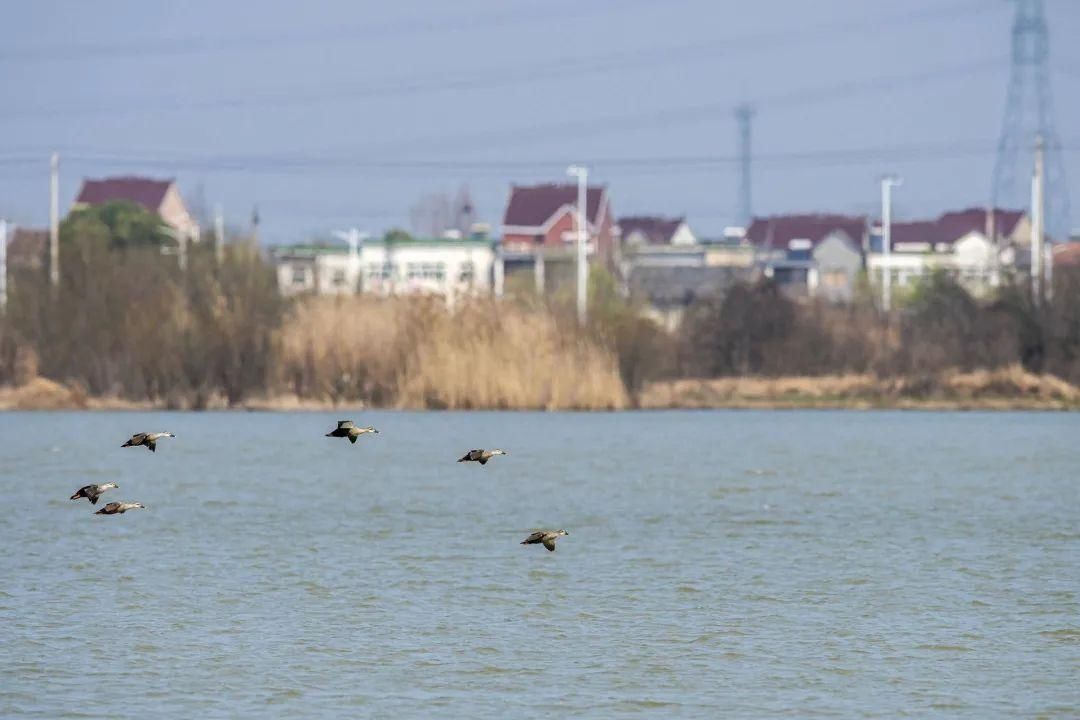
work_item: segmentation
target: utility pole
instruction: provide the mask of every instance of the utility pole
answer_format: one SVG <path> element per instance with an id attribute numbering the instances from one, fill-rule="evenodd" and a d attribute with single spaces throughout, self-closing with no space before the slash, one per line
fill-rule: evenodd
<path id="1" fill-rule="evenodd" d="M 367 233 L 363 233 L 358 229 L 354 227 L 344 231 L 335 231 L 333 235 L 346 242 L 349 248 L 349 269 L 352 276 L 352 289 L 354 293 L 360 288 L 362 277 L 361 250 L 361 243 L 369 237 Z"/>
<path id="2" fill-rule="evenodd" d="M 1033 302 L 1036 306 L 1042 305 L 1043 291 L 1044 216 L 1044 165 L 1045 143 L 1044 138 L 1040 132 L 1036 137 L 1033 174 L 1031 184 L 1031 247 L 1030 251 L 1031 259 L 1031 283 Z"/>
<path id="3" fill-rule="evenodd" d="M 1045 143 L 1043 186 L 1044 202 L 1044 235 L 1061 238 L 1067 237 L 1069 229 L 1069 195 L 1061 140 L 1055 128 L 1052 97 L 1049 25 L 1046 16 L 1043 0 L 1013 0 L 1015 11 L 1011 35 L 1011 66 L 1002 127 L 993 174 L 991 204 L 994 208 L 1022 207 L 1026 202 L 1023 179 L 1030 168 L 1031 137 L 1036 133 L 1041 134 Z"/>
<path id="4" fill-rule="evenodd" d="M 59 160 L 59 154 L 54 151 L 51 156 L 50 169 L 50 225 L 49 248 L 49 275 L 50 283 L 54 288 L 59 286 Z"/>
<path id="5" fill-rule="evenodd" d="M 6 220 L 0 219 L 0 311 L 6 310 L 7 300 L 7 267 L 6 263 L 8 232 L 9 226 Z"/>
<path id="6" fill-rule="evenodd" d="M 224 254 L 225 232 L 223 208 L 221 204 L 217 204 L 215 208 L 215 215 L 214 219 L 215 231 L 215 260 L 219 267 L 224 264 Z"/>
<path id="7" fill-rule="evenodd" d="M 493 293 L 496 298 L 502 298 L 504 291 L 505 267 L 504 262 L 502 242 L 499 240 L 495 242 L 494 249 L 493 284 Z"/>
<path id="8" fill-rule="evenodd" d="M 882 224 L 881 235 L 883 259 L 882 276 L 882 306 L 885 313 L 891 312 L 891 296 L 892 270 L 890 262 L 891 254 L 892 195 L 892 188 L 900 186 L 903 182 L 898 176 L 888 175 L 881 179 Z"/>
<path id="9" fill-rule="evenodd" d="M 748 227 L 752 220 L 752 188 L 751 183 L 752 161 L 751 149 L 752 131 L 752 121 L 754 114 L 754 108 L 749 104 L 745 103 L 735 107 L 734 112 L 738 125 L 739 153 L 739 165 L 740 171 L 738 205 L 737 209 L 738 221 L 743 227 Z"/>
<path id="10" fill-rule="evenodd" d="M 585 166 L 572 165 L 567 170 L 568 175 L 576 177 L 578 186 L 577 209 L 577 312 L 579 325 L 585 326 L 587 319 L 587 241 L 588 237 L 587 218 L 587 184 L 588 170 Z"/>

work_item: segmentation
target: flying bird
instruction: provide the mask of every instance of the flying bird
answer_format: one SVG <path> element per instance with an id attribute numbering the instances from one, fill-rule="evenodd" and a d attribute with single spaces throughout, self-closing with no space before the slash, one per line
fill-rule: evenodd
<path id="1" fill-rule="evenodd" d="M 155 433 L 138 433 L 134 435 L 120 447 L 129 447 L 146 446 L 151 452 L 156 452 L 156 443 L 160 438 L 167 437 L 172 438 L 176 436 L 170 432 L 159 432 Z"/>
<path id="2" fill-rule="evenodd" d="M 475 449 L 469 451 L 466 455 L 459 459 L 458 462 L 478 462 L 482 465 L 486 464 L 491 458 L 497 455 L 508 455 L 508 453 L 500 449 L 487 450 L 479 449 Z"/>
<path id="3" fill-rule="evenodd" d="M 534 532 L 519 544 L 543 544 L 549 551 L 554 552 L 556 548 L 556 542 L 559 537 L 570 535 L 567 531 L 561 529 L 556 531 L 544 530 L 539 530 Z"/>
<path id="4" fill-rule="evenodd" d="M 326 437 L 334 437 L 347 438 L 354 444 L 359 436 L 368 433 L 379 433 L 379 431 L 372 426 L 364 427 L 359 427 L 351 420 L 342 420 L 338 422 L 337 428 L 326 434 Z"/>
<path id="5" fill-rule="evenodd" d="M 114 502 L 110 502 L 94 514 L 106 515 L 123 514 L 129 510 L 138 509 L 145 509 L 144 505 L 140 503 Z"/>
<path id="6" fill-rule="evenodd" d="M 71 496 L 70 500 L 77 500 L 85 497 L 92 504 L 96 504 L 100 495 L 109 490 L 119 488 L 118 484 L 113 482 L 109 482 L 102 484 L 93 484 L 85 486 L 81 488 Z"/>

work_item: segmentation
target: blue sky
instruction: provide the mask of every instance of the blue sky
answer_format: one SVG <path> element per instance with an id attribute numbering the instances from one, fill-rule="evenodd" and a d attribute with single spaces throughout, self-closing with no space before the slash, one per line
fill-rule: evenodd
<path id="1" fill-rule="evenodd" d="M 892 170 L 906 178 L 896 195 L 897 216 L 911 219 L 951 208 L 986 204 L 1005 101 L 1013 5 L 1005 0 L 758 0 L 529 0 L 383 3 L 364 0 L 240 3 L 40 0 L 6 7 L 4 41 L 0 48 L 0 214 L 25 225 L 46 223 L 48 151 L 54 147 L 62 152 L 62 204 L 69 205 L 82 178 L 126 173 L 176 177 L 189 202 L 224 205 L 229 223 L 243 226 L 257 203 L 268 243 L 291 242 L 349 225 L 372 231 L 409 224 L 409 210 L 424 195 L 469 188 L 482 219 L 498 223 L 510 182 L 561 181 L 569 162 L 587 162 L 596 180 L 608 184 L 617 214 L 686 214 L 699 235 L 717 233 L 736 216 L 737 185 L 735 104 L 755 103 L 753 201 L 755 214 L 795 211 L 875 212 L 878 200 L 877 176 Z M 1050 77 L 1066 173 L 1072 180 L 1073 226 L 1080 222 L 1080 54 L 1065 38 L 1080 36 L 1080 1 L 1045 0 L 1051 36 Z"/>

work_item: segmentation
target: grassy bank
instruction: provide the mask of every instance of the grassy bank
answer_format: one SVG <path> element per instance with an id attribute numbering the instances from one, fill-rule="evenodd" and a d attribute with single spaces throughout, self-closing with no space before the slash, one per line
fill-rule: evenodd
<path id="1" fill-rule="evenodd" d="M 1066 410 L 1080 409 L 1080 388 L 1053 376 L 1032 374 L 1017 366 L 994 370 L 982 370 L 969 372 L 949 371 L 926 376 L 878 377 L 866 374 L 812 377 L 734 377 L 711 379 L 685 379 L 651 383 L 642 391 L 637 404 L 644 409 L 680 408 L 833 408 L 856 409 L 887 408 L 909 409 Z"/>
<path id="2" fill-rule="evenodd" d="M 992 371 L 948 372 L 933 376 L 881 378 L 869 375 L 808 377 L 687 379 L 649 383 L 635 400 L 639 409 L 812 409 L 1035 410 L 1080 410 L 1080 388 L 1055 377 L 1034 375 L 1016 367 Z M 438 374 L 422 379 L 421 388 L 432 382 L 432 395 L 417 390 L 411 401 L 383 406 L 407 409 L 622 409 L 629 406 L 621 394 L 618 404 L 584 406 L 574 403 L 590 397 L 602 399 L 596 388 L 572 396 L 567 389 L 562 406 L 552 402 L 561 396 L 547 396 L 547 404 L 510 404 L 513 397 L 531 398 L 519 388 L 499 381 L 486 386 L 482 381 L 466 380 L 440 387 Z M 164 403 L 135 402 L 116 397 L 89 397 L 85 393 L 39 377 L 21 388 L 0 387 L 0 410 L 130 410 L 167 409 Z M 290 392 L 251 398 L 237 409 L 261 411 L 300 411 L 361 410 L 374 405 L 355 400 L 332 400 L 327 396 L 302 398 Z M 448 388 L 470 394 L 474 385 L 489 404 L 482 404 L 468 394 L 459 399 L 447 394 Z M 206 409 L 228 409 L 224 398 L 213 398 Z M 539 386 L 531 387 L 530 393 L 540 393 Z"/>

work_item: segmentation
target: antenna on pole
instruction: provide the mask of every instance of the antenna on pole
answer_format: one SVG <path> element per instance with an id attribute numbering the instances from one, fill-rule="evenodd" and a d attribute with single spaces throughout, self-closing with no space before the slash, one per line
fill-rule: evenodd
<path id="1" fill-rule="evenodd" d="M 1069 230 L 1069 196 L 1060 140 L 1054 128 L 1049 63 L 1049 36 L 1042 0 L 1013 0 L 1016 8 L 1012 30 L 1012 49 L 1010 74 L 1004 116 L 992 181 L 991 207 L 1022 208 L 1028 203 L 1026 181 L 1033 162 L 1031 137 L 1041 134 L 1046 148 L 1044 187 L 1046 210 L 1045 230 L 1052 236 L 1065 239 Z"/>
<path id="2" fill-rule="evenodd" d="M 748 102 L 735 107 L 734 112 L 738 125 L 739 161 L 740 175 L 737 214 L 737 220 L 743 227 L 747 227 L 752 219 L 752 204 L 751 181 L 752 159 L 751 151 L 752 129 L 752 120 L 755 113 L 754 109 Z"/>

